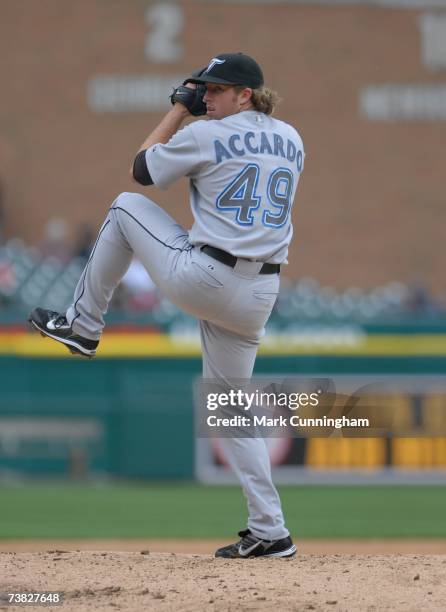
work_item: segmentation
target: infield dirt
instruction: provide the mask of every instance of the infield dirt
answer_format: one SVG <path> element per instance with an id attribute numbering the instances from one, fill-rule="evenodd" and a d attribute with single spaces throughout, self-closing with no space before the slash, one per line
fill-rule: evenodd
<path id="1" fill-rule="evenodd" d="M 425 610 L 444 610 L 446 599 L 446 554 L 374 554 L 342 553 L 332 554 L 302 553 L 291 559 L 262 559 L 232 560 L 216 559 L 209 554 L 161 553 L 142 548 L 134 551 L 86 550 L 51 548 L 37 552 L 18 552 L 3 541 L 0 554 L 0 593 L 58 591 L 64 594 L 64 603 L 52 609 L 81 612 L 86 611 L 116 610 L 131 611 L 154 610 L 195 612 L 200 611 L 276 610 L 281 611 L 331 610 L 336 611 L 365 611 L 400 610 L 406 612 Z M 23 610 L 28 607 L 0 603 L 0 610 Z"/>

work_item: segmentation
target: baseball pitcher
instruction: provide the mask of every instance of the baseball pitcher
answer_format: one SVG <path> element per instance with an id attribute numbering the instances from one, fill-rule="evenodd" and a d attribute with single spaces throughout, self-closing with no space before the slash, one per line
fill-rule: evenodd
<path id="1" fill-rule="evenodd" d="M 278 294 L 280 269 L 287 261 L 288 246 L 292 237 L 291 210 L 304 160 L 303 144 L 297 130 L 272 116 L 278 96 L 264 85 L 262 70 L 255 60 L 242 53 L 219 54 L 175 90 L 171 97 L 173 106 L 143 143 L 131 167 L 131 175 L 139 184 L 166 189 L 182 176 L 190 178 L 190 203 L 194 219 L 192 229 L 188 232 L 153 201 L 137 193 L 122 193 L 113 202 L 77 286 L 72 304 L 64 314 L 40 308 L 34 309 L 29 318 L 30 324 L 44 335 L 64 344 L 71 352 L 88 357 L 95 355 L 104 325 L 104 316 L 113 293 L 129 266 L 133 256 L 141 261 L 154 281 L 172 302 L 199 320 L 203 360 L 203 378 L 216 380 L 249 379 L 252 375 L 258 344 Z M 227 459 L 242 485 L 248 504 L 248 528 L 239 532 L 240 540 L 216 551 L 217 557 L 244 558 L 256 556 L 287 557 L 295 554 L 296 549 L 285 526 L 279 496 L 272 482 L 269 457 L 264 440 L 260 437 L 221 439 Z M 183 121 L 191 116 L 207 116 L 181 128 Z"/>

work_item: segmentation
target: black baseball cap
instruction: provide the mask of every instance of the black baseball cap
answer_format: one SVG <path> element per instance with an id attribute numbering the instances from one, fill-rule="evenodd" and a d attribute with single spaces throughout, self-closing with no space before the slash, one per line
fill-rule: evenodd
<path id="1" fill-rule="evenodd" d="M 211 83 L 233 85 L 244 85 L 253 89 L 261 87 L 264 83 L 264 78 L 261 68 L 255 60 L 247 55 L 240 53 L 229 53 L 217 55 L 211 59 L 207 67 L 194 72 L 190 81 L 197 83 Z"/>

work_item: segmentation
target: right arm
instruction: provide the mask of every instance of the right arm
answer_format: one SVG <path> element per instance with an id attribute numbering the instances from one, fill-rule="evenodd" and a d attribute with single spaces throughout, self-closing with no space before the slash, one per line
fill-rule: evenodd
<path id="1" fill-rule="evenodd" d="M 183 122 L 190 114 L 186 107 L 177 102 L 167 113 L 161 121 L 147 137 L 141 145 L 137 153 L 133 164 L 129 172 L 131 177 L 134 181 L 144 185 L 151 185 L 153 182 L 148 171 L 145 159 L 145 151 L 157 143 L 166 144 L 171 138 L 180 128 Z"/>

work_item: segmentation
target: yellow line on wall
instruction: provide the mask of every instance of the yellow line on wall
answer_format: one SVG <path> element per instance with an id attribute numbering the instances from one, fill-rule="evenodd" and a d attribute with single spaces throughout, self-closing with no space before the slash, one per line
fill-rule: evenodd
<path id="1" fill-rule="evenodd" d="M 311 336 L 303 340 L 295 340 L 291 337 L 286 340 L 282 336 L 276 341 L 271 335 L 261 343 L 259 354 L 268 355 L 304 355 L 315 354 L 341 356 L 446 356 L 446 334 L 388 335 L 365 335 L 353 341 L 343 343 L 339 341 L 328 342 L 311 341 Z M 192 338 L 187 339 L 175 338 L 163 334 L 151 333 L 121 333 L 105 332 L 98 350 L 98 357 L 142 357 L 151 356 L 182 357 L 199 356 L 201 353 L 199 341 Z M 0 354 L 32 357 L 45 356 L 64 357 L 69 356 L 67 349 L 61 345 L 44 338 L 34 333 L 12 333 L 0 332 Z"/>

